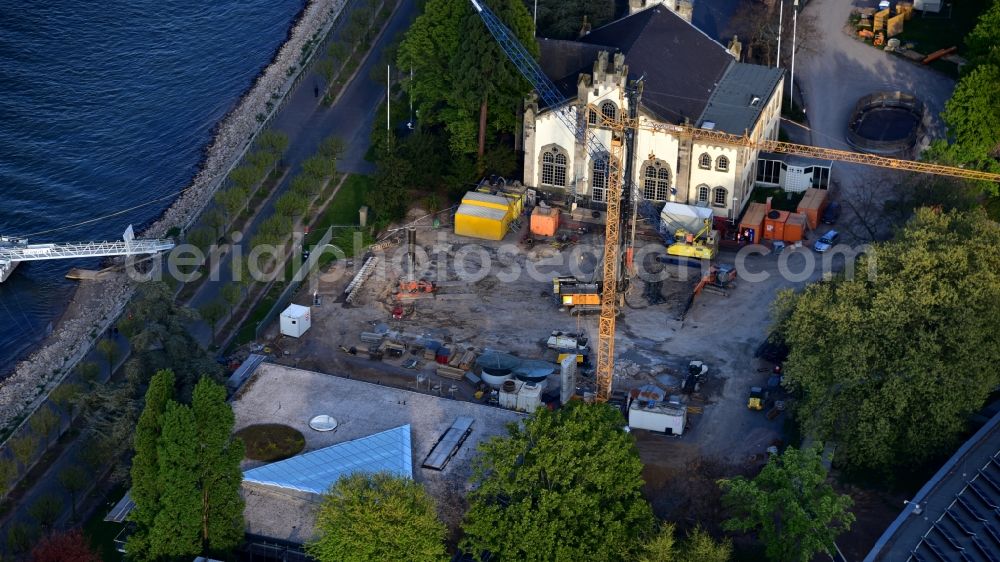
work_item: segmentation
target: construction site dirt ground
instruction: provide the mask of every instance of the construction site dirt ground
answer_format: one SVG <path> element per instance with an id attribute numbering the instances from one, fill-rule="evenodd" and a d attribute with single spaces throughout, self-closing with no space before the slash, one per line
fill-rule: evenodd
<path id="1" fill-rule="evenodd" d="M 559 308 L 552 290 L 552 276 L 577 274 L 580 279 L 591 277 L 601 255 L 599 234 L 574 234 L 565 247 L 542 240 L 526 248 L 514 233 L 497 242 L 458 237 L 446 227 L 418 229 L 418 262 L 422 278 L 433 280 L 438 288 L 433 296 L 415 299 L 405 305 L 406 317 L 391 319 L 406 249 L 397 245 L 379 253 L 380 266 L 358 293 L 352 305 L 343 304 L 343 293 L 355 270 L 323 274 L 324 280 L 301 291 L 294 302 L 311 306 L 315 295 L 322 303 L 312 308 L 312 327 L 301 339 L 279 336 L 275 324 L 266 335 L 283 364 L 400 387 L 452 395 L 458 399 L 473 399 L 474 388 L 467 382 L 436 378 L 433 362 L 408 354 L 396 359 L 369 360 L 360 333 L 386 330 L 410 340 L 418 336 L 439 341 L 451 349 L 502 350 L 525 358 L 555 360 L 555 353 L 544 345 L 553 330 L 586 333 L 593 349 L 597 341 L 598 315 L 573 316 Z M 819 255 L 807 247 L 820 235 L 812 232 L 801 247 L 789 247 L 780 253 L 754 253 L 739 259 L 735 253 L 723 250 L 715 261 L 739 265 L 740 277 L 728 296 L 704 291 L 696 297 L 686 315 L 682 315 L 700 273 L 692 268 L 688 280 L 662 280 L 662 304 L 648 305 L 644 280 L 633 281 L 617 325 L 615 352 L 617 359 L 616 392 L 652 383 L 668 389 L 679 384 L 690 360 L 700 360 L 709 366 L 706 382 L 690 399 L 689 429 L 680 438 L 636 430 L 650 499 L 661 517 L 675 512 L 696 483 L 689 482 L 693 465 L 714 467 L 698 474 L 723 476 L 745 472 L 764 462 L 766 448 L 782 440 L 786 413 L 769 420 L 765 413 L 746 408 L 750 386 L 764 386 L 773 366 L 755 357 L 755 350 L 769 335 L 771 303 L 779 290 L 803 286 L 822 277 Z M 639 241 L 635 262 L 648 265 L 665 252 L 659 241 Z M 414 370 L 401 367 L 411 357 L 421 361 Z M 750 281 L 748 273 L 765 279 Z M 593 378 L 578 381 L 593 386 Z M 344 352 L 354 346 L 357 356 Z M 695 516 L 688 512 L 677 520 Z"/>

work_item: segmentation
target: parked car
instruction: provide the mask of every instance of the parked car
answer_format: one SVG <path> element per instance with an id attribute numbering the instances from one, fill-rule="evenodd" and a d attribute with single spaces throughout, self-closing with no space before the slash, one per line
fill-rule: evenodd
<path id="1" fill-rule="evenodd" d="M 837 202 L 832 202 L 828 204 L 821 217 L 821 222 L 825 224 L 835 224 L 841 213 L 841 205 Z"/>
<path id="2" fill-rule="evenodd" d="M 820 239 L 815 242 L 813 248 L 816 252 L 823 253 L 829 250 L 833 246 L 839 242 L 839 234 L 836 230 L 831 230 L 820 237 Z"/>

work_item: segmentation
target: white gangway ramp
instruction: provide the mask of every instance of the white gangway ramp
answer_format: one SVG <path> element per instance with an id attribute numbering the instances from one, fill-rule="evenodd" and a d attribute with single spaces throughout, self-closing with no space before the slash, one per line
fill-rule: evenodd
<path id="1" fill-rule="evenodd" d="M 27 240 L 22 238 L 0 237 L 0 283 L 7 279 L 18 263 L 26 261 L 35 261 L 57 259 L 67 259 L 91 257 L 104 257 L 153 254 L 172 249 L 176 244 L 170 239 L 135 239 L 133 229 L 130 224 L 120 241 L 114 241 L 54 244 L 28 244 Z"/>

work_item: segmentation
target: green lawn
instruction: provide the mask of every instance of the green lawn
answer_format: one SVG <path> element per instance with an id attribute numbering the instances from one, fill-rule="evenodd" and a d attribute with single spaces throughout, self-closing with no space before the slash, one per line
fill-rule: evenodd
<path id="1" fill-rule="evenodd" d="M 960 0 L 952 2 L 954 7 L 949 18 L 947 8 L 942 9 L 941 13 L 924 15 L 920 11 L 915 11 L 912 19 L 904 23 L 904 32 L 898 36 L 902 44 L 912 42 L 916 51 L 925 54 L 929 54 L 940 49 L 957 46 L 961 55 L 965 49 L 964 38 L 975 25 L 979 16 L 992 4 L 992 0 Z"/>
<path id="2" fill-rule="evenodd" d="M 762 188 L 758 187 L 752 192 L 751 199 L 752 202 L 765 203 L 768 196 L 772 198 L 772 208 L 775 209 L 795 212 L 799 203 L 804 195 L 804 193 L 799 193 L 787 192 L 779 188 Z"/>

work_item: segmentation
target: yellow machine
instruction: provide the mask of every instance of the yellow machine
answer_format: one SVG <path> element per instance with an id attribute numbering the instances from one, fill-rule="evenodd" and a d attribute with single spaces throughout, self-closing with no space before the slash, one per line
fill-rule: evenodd
<path id="1" fill-rule="evenodd" d="M 584 354 L 576 354 L 560 353 L 557 358 L 557 362 L 561 364 L 563 360 L 567 357 L 571 355 L 575 355 L 577 364 L 582 364 L 584 361 Z"/>
<path id="2" fill-rule="evenodd" d="M 574 277 L 555 277 L 553 281 L 553 291 L 559 300 L 560 307 L 573 314 L 580 314 L 590 312 L 599 312 L 601 303 L 600 285 L 596 283 L 585 283 L 578 280 Z"/>
<path id="3" fill-rule="evenodd" d="M 701 259 L 713 259 L 717 253 L 718 244 L 716 231 L 711 230 L 711 220 L 705 219 L 703 228 L 697 233 L 691 233 L 683 229 L 678 229 L 675 233 L 675 242 L 667 247 L 667 253 L 671 255 Z"/>
<path id="4" fill-rule="evenodd" d="M 750 393 L 747 405 L 749 409 L 759 411 L 763 409 L 766 398 L 764 391 L 761 387 L 752 387 Z"/>

